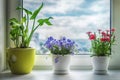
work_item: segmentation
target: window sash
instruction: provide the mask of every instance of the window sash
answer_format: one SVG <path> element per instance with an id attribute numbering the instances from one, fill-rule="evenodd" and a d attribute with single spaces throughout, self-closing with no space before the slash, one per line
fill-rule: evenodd
<path id="1" fill-rule="evenodd" d="M 71 65 L 71 69 L 92 69 L 92 66 L 91 59 L 90 55 L 74 55 L 72 56 Z M 44 69 L 52 69 L 52 60 L 51 62 L 52 58 L 51 55 L 36 55 L 35 65 L 34 68 L 37 69 L 41 69 L 39 68 Z M 22 0 L 9 0 L 9 7 L 8 5 L 9 9 L 9 13 L 8 18 L 15 17 L 19 19 L 20 19 L 21 12 L 16 12 L 15 8 L 22 3 Z M 9 43 L 10 42 L 9 39 L 10 41 L 9 37 L 7 42 Z M 111 5 L 112 4 L 112 0 L 109 1 L 111 1 Z M 111 19 L 110 17 L 110 21 L 111 22 Z M 110 6 L 112 7 L 112 5 Z M 111 13 L 110 15 L 112 15 Z M 110 23 L 110 25 L 112 24 Z M 8 33 L 7 35 L 9 35 Z M 8 45 L 9 47 L 9 44 Z"/>
<path id="2" fill-rule="evenodd" d="M 111 26 L 111 17 L 110 18 L 110 28 Z M 82 55 L 84 54 L 80 54 L 81 52 L 78 54 Z M 110 3 L 110 8 L 111 6 L 111 2 Z M 40 53 L 36 54 L 39 55 L 39 54 Z M 87 55 L 91 55 L 89 54 L 87 54 Z M 111 10 L 109 11 L 111 12 Z M 109 14 L 111 15 L 111 13 Z M 41 51 L 41 53 L 42 53 L 42 52 Z M 110 0 L 110 1 L 111 1 L 111 0 Z M 86 54 L 85 54 L 85 55 L 86 55 Z"/>

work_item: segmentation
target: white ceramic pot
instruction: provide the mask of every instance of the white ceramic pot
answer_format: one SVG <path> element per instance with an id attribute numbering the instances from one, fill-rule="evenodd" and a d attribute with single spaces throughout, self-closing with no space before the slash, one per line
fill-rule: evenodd
<path id="1" fill-rule="evenodd" d="M 53 55 L 52 58 L 53 65 L 53 69 L 55 74 L 67 74 L 69 71 L 70 63 L 71 59 L 71 55 L 63 55 L 65 56 L 61 55 Z"/>
<path id="2" fill-rule="evenodd" d="M 107 56 L 93 56 L 92 61 L 93 66 L 93 70 L 95 74 L 107 74 L 109 63 L 109 57 Z"/>

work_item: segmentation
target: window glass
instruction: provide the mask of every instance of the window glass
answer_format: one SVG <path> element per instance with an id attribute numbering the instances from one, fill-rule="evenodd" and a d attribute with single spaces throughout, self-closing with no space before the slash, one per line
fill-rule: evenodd
<path id="1" fill-rule="evenodd" d="M 90 40 L 89 42 L 88 37 L 86 33 L 86 32 L 90 31 L 95 32 L 99 29 L 108 29 L 110 26 L 110 0 L 23 0 L 23 7 L 28 9 L 32 11 L 33 11 L 40 6 L 43 1 L 44 5 L 44 6 L 37 18 L 43 18 L 52 16 L 54 19 L 50 21 L 54 24 L 51 26 L 49 26 L 45 25 L 39 28 L 35 33 L 33 37 L 31 42 L 31 46 L 36 48 L 37 50 L 37 54 L 47 54 L 48 52 L 48 51 L 44 46 L 44 44 L 46 40 L 49 36 L 52 36 L 56 38 L 61 38 L 59 37 L 65 36 L 75 41 L 78 45 L 79 50 L 79 54 L 88 54 L 91 45 L 90 44 Z"/>

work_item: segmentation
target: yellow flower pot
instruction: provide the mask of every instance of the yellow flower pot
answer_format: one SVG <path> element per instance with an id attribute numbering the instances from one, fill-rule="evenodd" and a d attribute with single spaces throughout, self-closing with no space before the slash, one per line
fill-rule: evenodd
<path id="1" fill-rule="evenodd" d="M 8 61 L 10 69 L 13 74 L 26 74 L 31 72 L 34 65 L 35 55 L 35 49 L 31 48 L 11 48 L 9 49 L 8 50 Z"/>

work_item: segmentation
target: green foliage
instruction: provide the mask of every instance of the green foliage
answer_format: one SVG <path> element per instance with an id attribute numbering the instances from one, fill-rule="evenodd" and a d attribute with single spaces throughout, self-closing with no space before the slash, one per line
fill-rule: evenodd
<path id="1" fill-rule="evenodd" d="M 110 56 L 111 54 L 111 45 L 114 45 L 115 39 L 115 33 L 114 35 L 115 29 L 114 28 L 109 30 L 103 31 L 99 30 L 98 35 L 95 33 L 93 34 L 92 32 L 88 32 L 89 39 L 91 40 L 92 47 L 91 48 L 92 53 L 93 52 L 91 56 Z"/>
<path id="2" fill-rule="evenodd" d="M 100 39 L 96 39 L 95 41 L 92 41 L 92 51 L 94 53 L 90 56 L 107 56 L 111 55 L 110 48 L 111 50 L 111 43 L 107 42 L 101 42 Z"/>
<path id="3" fill-rule="evenodd" d="M 39 19 L 38 22 L 40 26 L 41 24 L 41 26 L 45 23 L 48 25 L 52 25 L 50 21 L 48 20 L 50 19 L 54 19 L 51 17 L 44 19 Z"/>
<path id="4" fill-rule="evenodd" d="M 43 2 L 42 5 L 36 10 L 34 12 L 30 18 L 31 19 L 35 19 L 40 11 L 43 7 Z"/>
<path id="5" fill-rule="evenodd" d="M 25 12 L 25 14 L 21 19 L 19 22 L 16 18 L 13 18 L 9 20 L 11 28 L 10 33 L 10 37 L 11 39 L 14 43 L 15 47 L 20 48 L 26 48 L 30 47 L 29 45 L 34 32 L 36 31 L 36 30 L 39 26 L 43 26 L 44 24 L 44 23 L 50 26 L 51 25 L 53 24 L 48 20 L 53 19 L 52 17 L 47 18 L 43 19 L 40 19 L 36 20 L 36 18 L 39 13 L 43 7 L 43 2 L 38 9 L 37 9 L 33 12 L 30 11 L 26 9 L 21 7 L 17 7 L 16 10 L 21 10 Z M 34 22 L 32 24 L 32 28 L 31 30 L 29 29 L 30 21 Z M 37 25 L 35 24 L 37 21 L 38 23 Z"/>

